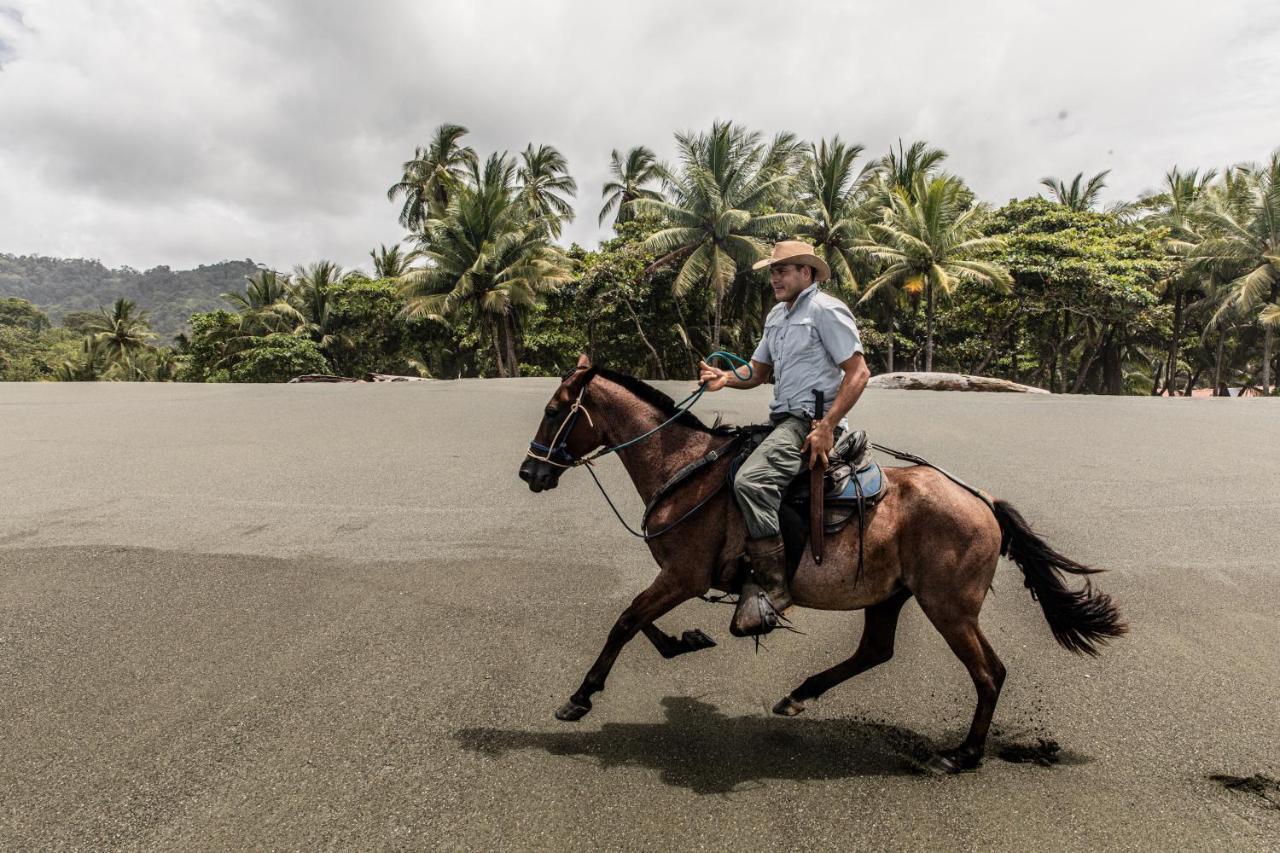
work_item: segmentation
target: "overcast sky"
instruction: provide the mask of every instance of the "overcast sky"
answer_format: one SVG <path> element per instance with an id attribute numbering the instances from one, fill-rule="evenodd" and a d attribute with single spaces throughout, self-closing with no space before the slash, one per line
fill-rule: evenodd
<path id="1" fill-rule="evenodd" d="M 1128 197 L 1155 185 L 1172 165 L 1208 167 L 1261 158 L 1280 145 L 1280 6 L 1273 1 L 1107 0 L 914 0 L 910 2 L 569 2 L 214 0 L 162 3 L 121 0 L 0 0 L 0 252 L 98 258 L 109 265 L 184 267 L 245 256 L 281 269 L 324 258 L 367 269 L 369 248 L 404 236 L 385 194 L 414 148 L 445 120 L 470 127 L 468 142 L 482 154 L 548 142 L 563 151 L 579 184 L 578 218 L 564 236 L 593 247 L 604 232 L 595 225 L 611 149 L 646 144 L 669 157 L 673 130 L 707 128 L 715 118 L 730 118 L 770 134 L 787 128 L 810 140 L 838 133 L 880 155 L 895 139 L 924 139 L 951 152 L 948 166 L 991 203 L 1037 193 L 1040 177 L 1112 169 L 1108 198 Z"/>

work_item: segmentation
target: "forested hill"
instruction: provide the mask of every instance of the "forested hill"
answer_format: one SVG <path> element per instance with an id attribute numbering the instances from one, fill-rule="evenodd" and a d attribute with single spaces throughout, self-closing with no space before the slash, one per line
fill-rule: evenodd
<path id="1" fill-rule="evenodd" d="M 97 310 L 101 306 L 109 307 L 117 298 L 124 297 L 150 313 L 152 327 L 166 340 L 184 330 L 191 314 L 226 306 L 219 294 L 244 290 L 245 277 L 258 271 L 260 267 L 251 260 L 227 261 L 176 272 L 165 265 L 142 271 L 129 268 L 109 269 L 97 260 L 63 259 L 35 256 L 18 256 L 0 253 L 0 297 L 18 297 L 34 303 L 56 323 L 69 311 Z"/>

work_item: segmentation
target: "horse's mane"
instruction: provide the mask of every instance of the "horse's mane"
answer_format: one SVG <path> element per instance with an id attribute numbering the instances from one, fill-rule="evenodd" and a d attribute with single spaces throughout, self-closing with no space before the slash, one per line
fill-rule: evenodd
<path id="1" fill-rule="evenodd" d="M 675 401 L 659 389 L 636 377 L 598 366 L 590 367 L 584 381 L 589 382 L 593 377 L 598 376 L 620 385 L 642 400 L 654 406 L 661 413 L 668 418 L 677 414 L 678 410 Z M 683 411 L 674 422 L 705 433 L 716 435 L 730 435 L 736 431 L 736 427 L 722 425 L 719 415 L 712 425 L 708 426 L 690 411 Z"/>

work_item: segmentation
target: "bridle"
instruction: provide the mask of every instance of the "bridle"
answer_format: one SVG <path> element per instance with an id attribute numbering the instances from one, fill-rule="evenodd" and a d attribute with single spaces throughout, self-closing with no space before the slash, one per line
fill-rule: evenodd
<path id="1" fill-rule="evenodd" d="M 629 533 L 647 541 L 666 533 L 701 509 L 719 492 L 723 484 L 675 521 L 654 533 L 649 533 L 642 522 L 642 532 L 635 531 L 622 517 L 593 470 L 592 463 L 600 457 L 626 449 L 654 435 L 689 411 L 706 391 L 706 383 L 700 383 L 697 389 L 675 405 L 675 413 L 657 426 L 638 436 L 616 445 L 598 448 L 582 457 L 575 457 L 567 448 L 568 440 L 580 416 L 585 416 L 589 424 L 594 427 L 594 423 L 583 401 L 590 380 L 583 384 L 548 446 L 532 440 L 526 457 L 563 469 L 585 466 L 612 510 Z M 678 472 L 675 481 L 664 484 L 645 511 L 646 522 L 658 499 L 666 497 L 678 481 L 686 478 L 702 465 L 696 463 Z M 736 377 L 738 373 L 732 362 L 746 365 L 748 380 L 752 369 L 749 362 L 732 353 L 716 352 L 707 357 L 707 361 L 718 358 L 729 363 Z M 712 462 L 721 457 L 728 444 L 706 455 L 700 463 Z M 739 440 L 736 436 L 728 442 L 730 446 Z M 574 372 L 589 369 L 579 366 Z"/>

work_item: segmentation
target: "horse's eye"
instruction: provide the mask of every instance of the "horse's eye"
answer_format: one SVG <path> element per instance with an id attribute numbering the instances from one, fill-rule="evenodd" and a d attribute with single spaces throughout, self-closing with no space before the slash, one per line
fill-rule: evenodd
<path id="1" fill-rule="evenodd" d="M 559 414 L 558 410 L 553 407 L 547 407 L 544 412 L 545 417 L 549 419 L 555 418 Z"/>

